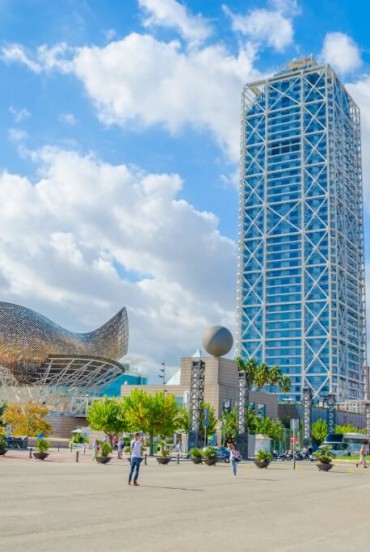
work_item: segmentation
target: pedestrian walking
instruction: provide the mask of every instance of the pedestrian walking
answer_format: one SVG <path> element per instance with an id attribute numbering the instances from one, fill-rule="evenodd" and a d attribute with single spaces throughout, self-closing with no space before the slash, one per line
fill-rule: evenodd
<path id="1" fill-rule="evenodd" d="M 356 467 L 358 468 L 360 464 L 363 464 L 365 469 L 366 467 L 367 469 L 366 456 L 366 448 L 363 444 L 359 452 L 359 461 L 360 462 L 356 463 Z"/>
<path id="2" fill-rule="evenodd" d="M 117 446 L 118 455 L 118 459 L 122 459 L 122 454 L 124 446 L 124 442 L 122 438 L 120 439 L 119 440 Z"/>
<path id="3" fill-rule="evenodd" d="M 139 486 L 138 479 L 140 467 L 141 459 L 142 461 L 141 454 L 141 450 L 143 441 L 139 433 L 136 433 L 133 440 L 131 442 L 131 466 L 128 481 L 129 485 L 133 484 L 133 486 Z M 134 479 L 132 484 L 132 478 Z"/>
<path id="4" fill-rule="evenodd" d="M 92 455 L 92 460 L 95 461 L 97 456 L 100 449 L 98 440 L 96 438 L 93 443 L 92 449 L 93 457 Z"/>
<path id="5" fill-rule="evenodd" d="M 230 463 L 232 470 L 234 478 L 235 480 L 237 477 L 237 471 L 238 463 L 242 460 L 241 455 L 239 451 L 236 447 L 234 443 L 230 443 L 228 447 L 229 452 L 230 454 L 229 459 L 230 457 Z"/>

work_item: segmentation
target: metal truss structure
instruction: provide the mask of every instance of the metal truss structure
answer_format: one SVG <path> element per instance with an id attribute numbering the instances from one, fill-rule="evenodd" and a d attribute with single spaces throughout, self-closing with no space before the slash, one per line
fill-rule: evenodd
<path id="1" fill-rule="evenodd" d="M 190 386 L 189 407 L 190 422 L 189 435 L 189 449 L 199 446 L 199 435 L 201 411 L 204 400 L 205 370 L 205 362 L 200 359 L 192 361 Z"/>
<path id="2" fill-rule="evenodd" d="M 238 371 L 238 394 L 237 417 L 237 421 L 238 433 L 242 435 L 246 434 L 246 428 L 247 422 L 246 418 L 248 407 L 248 397 L 249 395 L 248 390 L 247 373 L 244 371 Z"/>
<path id="3" fill-rule="evenodd" d="M 33 371 L 32 381 L 25 384 L 16 379 L 11 370 L 0 365 L 0 397 L 2 401 L 23 403 L 29 400 L 45 404 L 53 411 L 67 412 L 71 414 L 77 414 L 86 409 L 86 396 L 99 396 L 99 391 L 111 381 L 122 375 L 125 371 L 125 367 L 118 362 L 98 357 L 88 356 L 51 355 L 39 369 L 37 373 Z"/>
<path id="4" fill-rule="evenodd" d="M 304 446 L 308 446 L 312 444 L 312 390 L 308 387 L 304 387 L 303 390 L 303 440 Z"/>
<path id="5" fill-rule="evenodd" d="M 288 63 L 281 72 L 271 78 L 246 85 L 242 100 L 241 175 L 240 192 L 238 281 L 238 323 L 237 350 L 242 358 L 254 357 L 256 361 L 279 366 L 292 381 L 291 396 L 300 401 L 304 387 L 311 388 L 314 400 L 333 392 L 338 402 L 362 399 L 364 395 L 363 367 L 366 363 L 366 347 L 361 157 L 359 110 L 329 65 L 320 66 L 310 57 Z"/>

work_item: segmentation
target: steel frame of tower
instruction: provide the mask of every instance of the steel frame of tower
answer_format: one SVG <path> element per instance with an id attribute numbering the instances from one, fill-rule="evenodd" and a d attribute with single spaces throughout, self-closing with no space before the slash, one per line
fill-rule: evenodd
<path id="1" fill-rule="evenodd" d="M 268 247 L 280 235 L 281 267 L 285 245 L 287 259 L 293 258 L 291 243 L 285 243 L 294 232 L 297 236 L 297 256 L 301 255 L 301 263 L 290 263 L 297 271 L 296 281 L 300 281 L 300 309 L 296 326 L 292 323 L 287 326 L 300 332 L 300 373 L 294 373 L 296 383 L 294 393 L 299 399 L 305 386 L 312 388 L 313 398 L 333 392 L 338 402 L 348 399 L 362 399 L 364 392 L 362 368 L 366 363 L 365 297 L 360 126 L 359 110 L 329 66 L 318 66 L 311 57 L 289 63 L 283 72 L 268 79 L 245 86 L 242 98 L 241 173 L 239 214 L 239 247 L 237 291 L 238 315 L 237 350 L 243 358 L 254 357 L 259 361 L 267 361 L 266 312 L 267 273 Z M 273 169 L 277 151 L 284 166 L 283 144 L 289 141 L 298 149 L 285 156 L 300 174 L 295 183 L 301 191 L 281 194 L 290 187 L 279 187 L 280 198 L 274 203 L 269 198 L 274 182 Z M 271 121 L 278 111 L 282 121 L 286 113 L 291 113 L 286 118 L 274 144 Z M 281 169 L 275 173 L 281 185 L 288 173 Z M 278 226 L 287 230 L 276 234 Z"/>

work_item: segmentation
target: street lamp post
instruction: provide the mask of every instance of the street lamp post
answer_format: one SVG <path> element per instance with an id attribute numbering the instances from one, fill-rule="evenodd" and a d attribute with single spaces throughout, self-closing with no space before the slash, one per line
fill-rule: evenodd
<path id="1" fill-rule="evenodd" d="M 159 379 L 160 377 L 163 381 L 162 382 L 164 386 L 166 382 L 165 366 L 165 362 L 164 360 L 161 364 L 162 368 L 160 368 L 160 370 Z"/>

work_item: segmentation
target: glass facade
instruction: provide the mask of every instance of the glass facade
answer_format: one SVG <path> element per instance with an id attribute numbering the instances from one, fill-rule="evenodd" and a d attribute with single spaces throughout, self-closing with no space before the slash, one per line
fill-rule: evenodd
<path id="1" fill-rule="evenodd" d="M 291 380 L 291 395 L 300 401 L 304 385 L 311 387 L 315 398 L 334 392 L 338 400 L 363 398 L 363 367 L 366 362 L 362 190 L 359 110 L 329 65 L 318 66 L 311 57 L 290 62 L 279 74 L 269 79 L 247 85 L 243 92 L 238 284 L 238 353 L 244 358 L 253 357 L 270 365 L 278 365 Z"/>

